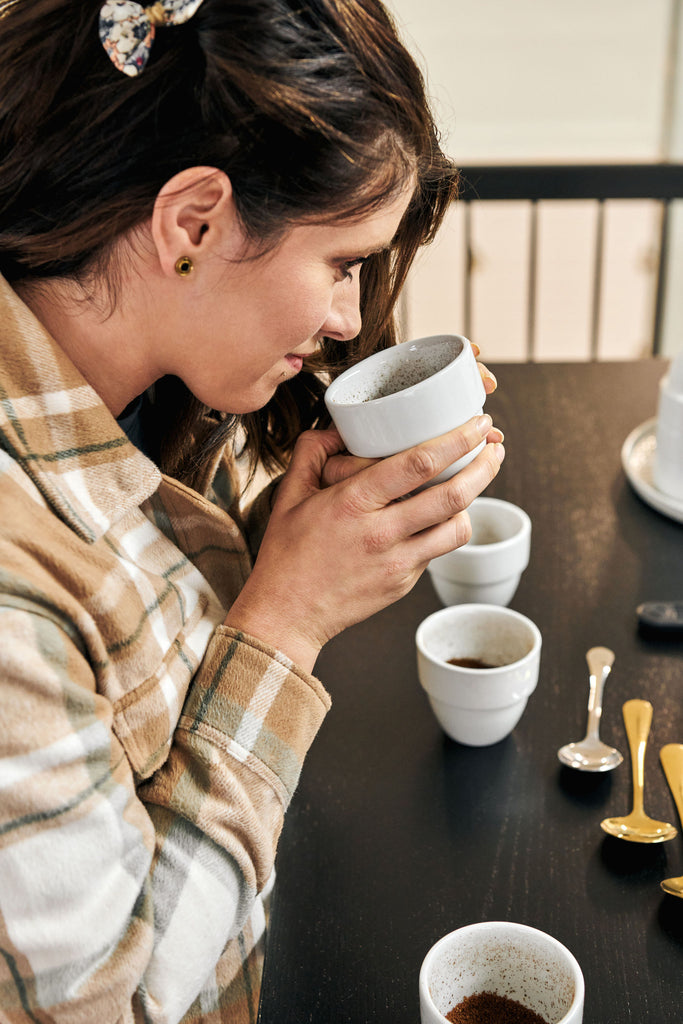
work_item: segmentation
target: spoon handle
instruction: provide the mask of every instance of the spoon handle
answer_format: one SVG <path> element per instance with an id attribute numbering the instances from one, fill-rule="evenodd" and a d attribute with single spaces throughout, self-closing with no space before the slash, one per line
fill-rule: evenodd
<path id="1" fill-rule="evenodd" d="M 614 652 L 605 647 L 593 647 L 585 654 L 590 674 L 590 687 L 588 709 L 587 738 L 598 738 L 600 720 L 602 712 L 602 701 L 604 685 L 615 659 Z"/>
<path id="2" fill-rule="evenodd" d="M 633 803 L 634 811 L 643 812 L 644 768 L 645 752 L 653 714 L 653 708 L 650 702 L 639 699 L 632 699 L 624 703 L 622 710 L 630 751 L 632 766 L 633 788 Z"/>
<path id="3" fill-rule="evenodd" d="M 681 823 L 683 823 L 683 744 L 670 743 L 661 748 L 660 755 L 660 760 L 673 796 Z"/>

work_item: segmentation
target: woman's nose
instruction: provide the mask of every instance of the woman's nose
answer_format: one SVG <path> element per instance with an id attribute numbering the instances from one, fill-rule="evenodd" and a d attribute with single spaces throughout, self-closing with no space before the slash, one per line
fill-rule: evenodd
<path id="1" fill-rule="evenodd" d="M 322 332 L 326 336 L 333 337 L 343 341 L 355 338 L 360 332 L 362 324 L 360 309 L 360 300 L 359 269 L 354 268 L 351 279 L 339 282 L 335 288 L 331 305 Z"/>

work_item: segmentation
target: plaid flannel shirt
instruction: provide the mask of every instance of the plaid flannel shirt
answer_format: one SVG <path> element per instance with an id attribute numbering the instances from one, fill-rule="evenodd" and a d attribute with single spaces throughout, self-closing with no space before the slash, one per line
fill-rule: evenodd
<path id="1" fill-rule="evenodd" d="M 330 703 L 322 685 L 268 645 L 221 624 L 251 567 L 247 542 L 239 520 L 222 506 L 161 473 L 126 437 L 100 399 L 8 285 L 0 278 L 0 886 L 0 1021 L 13 1023 L 110 1024 L 117 1022 L 240 1024 L 256 1018 L 265 920 L 259 894 L 271 876 L 277 839 L 303 760 Z"/>

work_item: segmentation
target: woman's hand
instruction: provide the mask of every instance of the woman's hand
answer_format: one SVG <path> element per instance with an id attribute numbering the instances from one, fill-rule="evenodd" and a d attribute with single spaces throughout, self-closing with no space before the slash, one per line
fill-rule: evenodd
<path id="1" fill-rule="evenodd" d="M 369 459 L 347 454 L 331 458 L 324 467 L 323 480 L 326 485 L 339 482 L 349 476 L 353 475 L 363 468 L 373 464 L 380 460 L 374 459 Z M 487 396 L 491 394 L 497 389 L 497 381 L 495 376 L 483 363 L 477 363 Z M 503 441 L 503 434 L 496 428 L 492 428 L 486 439 L 488 443 L 498 443 Z M 479 347 L 475 342 L 470 342 L 475 359 L 480 353 Z"/>
<path id="2" fill-rule="evenodd" d="M 466 508 L 495 477 L 504 456 L 501 436 L 488 416 L 479 416 L 451 432 L 381 461 L 357 460 L 341 454 L 344 445 L 335 429 L 305 432 L 297 443 L 289 468 L 280 484 L 277 498 L 253 571 L 226 618 L 226 624 L 245 631 L 280 649 L 306 670 L 311 671 L 322 645 L 337 633 L 399 599 L 411 589 L 431 559 L 467 542 L 471 531 Z M 416 493 L 411 493 L 477 446 L 484 437 L 488 442 L 477 458 L 449 480 Z"/>
<path id="3" fill-rule="evenodd" d="M 486 393 L 488 395 L 494 392 L 497 387 L 497 380 L 494 374 L 482 363 L 478 363 L 478 365 Z M 476 359 L 480 354 L 480 348 L 476 343 L 470 342 L 473 353 Z"/>

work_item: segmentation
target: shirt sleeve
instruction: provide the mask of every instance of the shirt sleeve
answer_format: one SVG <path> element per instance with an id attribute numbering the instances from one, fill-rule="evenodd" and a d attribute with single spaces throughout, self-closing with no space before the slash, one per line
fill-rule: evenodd
<path id="1" fill-rule="evenodd" d="M 282 478 L 281 476 L 270 482 L 261 490 L 247 507 L 244 518 L 244 531 L 247 541 L 251 558 L 256 559 L 270 516 L 277 493 L 277 489 Z"/>
<path id="2" fill-rule="evenodd" d="M 229 941 L 238 935 L 259 890 L 270 875 L 284 813 L 296 785 L 304 756 L 330 704 L 319 681 L 298 671 L 282 654 L 225 626 L 216 628 L 190 689 L 166 761 L 146 782 L 137 786 L 123 747 L 112 728 L 112 707 L 95 691 L 92 669 L 69 623 L 41 607 L 3 607 L 0 611 L 0 704 L 4 721 L 0 741 L 0 981 L 4 1019 L 13 1024 L 36 1020 L 83 1024 L 143 1021 L 165 1024 L 182 1020 Z"/>

